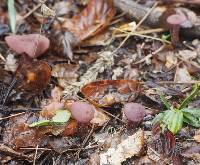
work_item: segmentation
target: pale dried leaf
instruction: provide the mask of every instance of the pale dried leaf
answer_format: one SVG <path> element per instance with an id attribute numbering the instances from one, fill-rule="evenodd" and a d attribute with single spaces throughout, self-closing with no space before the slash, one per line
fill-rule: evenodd
<path id="1" fill-rule="evenodd" d="M 192 80 L 192 79 L 189 72 L 188 71 L 187 66 L 186 68 L 183 64 L 183 67 L 177 67 L 176 73 L 175 76 L 175 82 L 188 82 Z"/>
<path id="2" fill-rule="evenodd" d="M 97 126 L 102 126 L 109 121 L 110 118 L 105 114 L 101 111 L 96 109 L 95 107 L 95 112 L 94 117 L 90 122 L 90 123 L 95 124 L 99 125 Z"/>
<path id="3" fill-rule="evenodd" d="M 17 70 L 18 64 L 16 59 L 15 58 L 13 54 L 9 54 L 6 58 L 5 66 L 5 70 L 9 71 L 14 72 Z"/>
<path id="4" fill-rule="evenodd" d="M 139 130 L 139 131 L 132 135 L 133 136 L 128 136 L 128 138 L 124 140 L 119 144 L 118 143 L 117 148 L 109 148 L 107 152 L 100 154 L 100 164 L 106 164 L 121 165 L 121 163 L 127 159 L 132 157 L 133 156 L 138 155 L 136 156 L 140 155 L 142 148 L 143 150 L 144 144 L 144 132 L 141 130 Z"/>

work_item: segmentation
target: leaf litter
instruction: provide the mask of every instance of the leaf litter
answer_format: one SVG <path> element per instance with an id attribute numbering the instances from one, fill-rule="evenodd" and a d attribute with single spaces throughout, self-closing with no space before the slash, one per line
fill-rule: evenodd
<path id="1" fill-rule="evenodd" d="M 5 2 L 0 4 L 0 51 L 2 55 L 0 60 L 1 78 L 0 100 L 1 106 L 1 133 L 0 157 L 1 163 L 14 164 L 12 163 L 24 164 L 28 163 L 45 164 L 103 164 L 157 164 L 161 162 L 168 164 L 199 163 L 199 101 L 198 90 L 192 92 L 192 84 L 199 84 L 199 40 L 198 27 L 198 17 L 199 13 L 196 9 L 195 2 L 173 1 L 170 7 L 163 1 L 159 4 L 154 1 L 130 1 L 116 0 L 61 1 L 43 1 L 39 3 L 21 0 L 9 5 L 9 10 L 16 11 L 9 14 Z M 163 27 L 162 22 L 166 23 L 167 17 L 173 14 L 183 16 L 186 20 L 180 27 L 180 33 L 176 30 Z M 171 115 L 171 120 L 165 120 L 159 124 L 152 125 L 152 120 L 159 114 Z M 11 29 L 17 35 L 10 35 Z M 132 19 L 127 19 L 124 14 Z M 165 97 L 160 97 L 161 92 Z M 165 129 L 165 121 L 168 127 Z M 16 23 L 13 17 L 16 16 Z M 155 29 L 151 29 L 153 24 Z"/>

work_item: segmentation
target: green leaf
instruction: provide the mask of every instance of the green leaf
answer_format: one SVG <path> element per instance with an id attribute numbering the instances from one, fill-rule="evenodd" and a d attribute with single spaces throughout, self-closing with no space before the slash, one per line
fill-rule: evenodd
<path id="1" fill-rule="evenodd" d="M 7 3 L 8 7 L 8 11 L 9 15 L 10 25 L 12 33 L 15 33 L 16 31 L 16 12 L 14 4 L 15 4 L 14 0 L 8 0 Z"/>
<path id="2" fill-rule="evenodd" d="M 171 102 L 167 102 L 169 101 L 163 96 L 165 95 L 159 94 L 160 96 L 161 101 L 162 101 L 169 111 L 169 109 L 173 106 L 169 103 Z"/>
<path id="3" fill-rule="evenodd" d="M 173 110 L 167 110 L 169 111 L 165 111 L 163 119 L 163 123 L 167 125 L 170 123 L 174 115 L 175 111 Z"/>
<path id="4" fill-rule="evenodd" d="M 40 120 L 42 121 L 34 122 L 33 123 L 29 125 L 29 127 L 33 127 L 46 126 L 50 125 L 50 120 Z"/>
<path id="5" fill-rule="evenodd" d="M 52 122 L 56 124 L 57 123 L 66 123 L 70 118 L 71 117 L 71 113 L 69 111 L 65 110 L 59 110 L 55 113 L 57 114 L 52 118 Z"/>
<path id="6" fill-rule="evenodd" d="M 153 125 L 157 123 L 160 123 L 162 120 L 164 116 L 164 113 L 161 113 L 157 115 L 156 116 L 153 120 L 152 123 Z"/>
<path id="7" fill-rule="evenodd" d="M 200 108 L 193 108 L 191 109 L 189 108 L 185 108 L 181 110 L 182 112 L 187 113 L 188 113 L 195 116 L 196 117 L 200 117 Z"/>
<path id="8" fill-rule="evenodd" d="M 200 126 L 200 122 L 198 118 L 197 118 L 193 115 L 189 113 L 184 112 L 183 114 L 184 116 L 184 122 L 195 127 L 199 128 Z"/>
<path id="9" fill-rule="evenodd" d="M 168 34 L 163 34 L 161 37 L 162 40 L 170 40 L 171 36 L 170 33 L 166 33 Z"/>
<path id="10" fill-rule="evenodd" d="M 173 114 L 172 119 L 170 119 L 170 122 L 168 124 L 168 128 L 173 134 L 177 134 L 180 130 L 182 128 L 183 122 L 183 115 L 182 111 L 178 110 L 172 110 L 174 111 Z"/>
<path id="11" fill-rule="evenodd" d="M 180 109 L 182 109 L 188 106 L 188 105 L 191 101 L 198 93 L 199 89 L 199 85 L 197 84 L 196 83 L 193 87 L 193 89 L 191 93 L 181 104 L 179 108 Z"/>

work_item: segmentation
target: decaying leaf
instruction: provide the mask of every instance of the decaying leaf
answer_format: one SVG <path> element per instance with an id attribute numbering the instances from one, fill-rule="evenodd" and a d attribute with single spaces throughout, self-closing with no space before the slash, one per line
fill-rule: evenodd
<path id="1" fill-rule="evenodd" d="M 52 98 L 48 101 L 51 102 L 43 107 L 41 112 L 40 113 L 41 116 L 47 119 L 51 118 L 52 117 L 56 114 L 56 111 L 60 109 L 64 109 L 64 100 L 61 100 L 62 95 L 62 91 L 59 87 L 55 87 L 51 92 L 51 96 Z"/>
<path id="2" fill-rule="evenodd" d="M 134 80 L 101 80 L 103 81 L 98 81 L 90 83 L 84 86 L 81 90 L 82 94 L 88 99 L 92 102 L 94 102 L 100 106 L 108 106 L 114 104 L 114 103 L 131 101 L 131 97 L 132 99 L 138 94 L 139 90 L 139 82 Z"/>
<path id="3" fill-rule="evenodd" d="M 18 65 L 17 61 L 14 56 L 13 54 L 8 54 L 6 58 L 5 66 L 5 70 L 9 71 L 14 72 L 17 70 Z"/>
<path id="4" fill-rule="evenodd" d="M 127 159 L 133 157 L 131 156 L 136 156 L 140 155 L 142 150 L 144 146 L 144 133 L 141 129 L 131 136 L 128 136 L 126 139 L 121 141 L 122 142 L 118 144 L 116 148 L 108 148 L 107 152 L 103 153 L 100 154 L 100 164 L 106 164 L 121 165 L 121 163 Z"/>
<path id="5" fill-rule="evenodd" d="M 79 14 L 74 16 L 72 19 L 67 19 L 62 26 L 66 31 L 62 39 L 62 41 L 64 49 L 64 53 L 72 60 L 73 57 L 72 48 L 73 47 L 77 46 L 84 41 L 89 38 L 95 35 L 105 29 L 109 24 L 114 16 L 115 12 L 115 10 L 113 6 L 113 0 L 89 0 L 87 7 Z"/>
<path id="6" fill-rule="evenodd" d="M 94 117 L 90 122 L 90 123 L 95 124 L 99 126 L 102 126 L 109 121 L 110 118 L 104 113 L 100 110 L 99 111 L 96 107 L 95 110 Z"/>
<path id="7" fill-rule="evenodd" d="M 78 41 L 80 42 L 90 37 L 95 35 L 101 31 L 106 27 L 107 27 L 110 22 L 112 19 L 115 13 L 115 10 L 113 6 L 113 1 L 111 0 L 89 0 L 87 7 L 79 14 L 75 16 L 70 20 L 65 20 L 67 21 L 63 24 L 63 28 L 67 29 L 69 32 L 73 33 L 73 34 Z"/>
<path id="8" fill-rule="evenodd" d="M 34 93 L 38 93 L 45 89 L 49 82 L 51 75 L 51 69 L 47 62 L 41 61 L 33 61 L 31 62 L 23 63 L 18 69 L 16 73 L 17 84 L 17 88 L 20 90 L 28 92 L 29 91 L 33 92 Z"/>
<path id="9" fill-rule="evenodd" d="M 200 143 L 200 130 L 198 130 L 194 137 L 194 140 L 199 143 Z"/>
<path id="10" fill-rule="evenodd" d="M 186 66 L 184 65 L 181 67 L 178 66 L 176 71 L 175 78 L 175 82 L 188 82 L 192 80 L 192 79 L 188 70 Z"/>
<path id="11" fill-rule="evenodd" d="M 182 152 L 182 156 L 186 157 L 187 158 L 191 159 L 195 161 L 195 163 L 198 163 L 199 165 L 200 161 L 200 145 L 196 145 L 198 146 L 194 146 L 189 148 L 183 153 Z"/>
<path id="12" fill-rule="evenodd" d="M 53 66 L 52 71 L 52 76 L 56 77 L 60 86 L 63 87 L 67 86 L 67 85 L 71 84 L 77 80 L 78 76 L 77 71 L 79 68 L 79 66 L 71 64 L 63 63 L 61 64 L 57 64 Z"/>

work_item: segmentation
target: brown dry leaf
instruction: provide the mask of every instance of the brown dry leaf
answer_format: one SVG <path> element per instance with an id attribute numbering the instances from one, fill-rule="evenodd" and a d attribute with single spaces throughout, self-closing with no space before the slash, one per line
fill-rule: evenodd
<path id="1" fill-rule="evenodd" d="M 200 130 L 198 130 L 194 137 L 194 140 L 199 143 L 200 143 Z"/>
<path id="2" fill-rule="evenodd" d="M 108 31 L 103 31 L 103 32 L 98 34 L 94 37 L 88 39 L 84 41 L 83 45 L 81 46 L 105 46 L 110 44 L 112 40 L 111 33 Z"/>
<path id="3" fill-rule="evenodd" d="M 191 60 L 196 59 L 198 54 L 197 53 L 196 51 L 188 50 L 182 50 L 178 52 L 178 55 L 182 58 L 187 61 L 187 60 Z"/>
<path id="4" fill-rule="evenodd" d="M 81 89 L 81 93 L 88 99 L 92 102 L 100 106 L 109 106 L 115 103 L 127 102 L 128 101 L 129 102 L 138 94 L 139 90 L 139 82 L 134 80 L 101 80 L 103 81 L 98 81 L 90 83 L 86 85 Z"/>
<path id="5" fill-rule="evenodd" d="M 178 61 L 176 56 L 175 56 L 174 52 L 170 51 L 166 56 L 166 61 L 165 66 L 169 69 L 175 65 L 176 65 Z"/>
<path id="6" fill-rule="evenodd" d="M 62 64 L 57 64 L 53 66 L 52 71 L 52 76 L 56 77 L 60 86 L 62 87 L 66 87 L 67 85 L 77 81 L 78 76 L 77 71 L 79 68 L 79 66 L 77 65 L 70 64 L 64 63 L 60 63 Z"/>
<path id="7" fill-rule="evenodd" d="M 107 27 L 114 16 L 115 15 L 115 11 L 112 0 L 89 0 L 87 7 L 79 14 L 73 17 L 72 19 L 66 20 L 64 24 L 63 23 L 63 28 L 67 29 L 67 30 L 73 34 L 78 41 L 79 43 L 84 40 L 95 35 L 101 31 L 106 27 Z"/>
<path id="8" fill-rule="evenodd" d="M 133 22 L 127 23 L 122 25 L 116 29 L 113 30 L 113 34 L 117 34 L 125 32 L 130 32 L 134 29 L 136 28 L 136 22 L 135 21 Z"/>
<path id="9" fill-rule="evenodd" d="M 99 125 L 97 126 L 102 126 L 109 121 L 110 118 L 104 113 L 100 110 L 99 111 L 96 107 L 95 109 L 95 111 L 94 118 L 89 122 L 92 124 Z"/>
<path id="10" fill-rule="evenodd" d="M 115 148 L 112 147 L 108 148 L 107 152 L 103 153 L 100 154 L 100 164 L 108 164 L 121 165 L 121 163 L 127 159 L 132 157 L 133 156 L 140 155 L 142 150 L 144 146 L 144 142 L 145 140 L 144 135 L 144 131 L 140 130 L 139 129 L 136 133 L 131 136 L 129 136 L 124 140 L 117 144 L 116 148 Z"/>
<path id="11" fill-rule="evenodd" d="M 51 69 L 47 62 L 41 61 L 33 61 L 31 62 L 23 63 L 18 69 L 16 73 L 17 83 L 17 88 L 20 90 L 28 92 L 38 93 L 45 89 L 48 84 L 50 80 L 51 74 Z"/>
<path id="12" fill-rule="evenodd" d="M 184 152 L 181 154 L 183 156 L 187 158 L 192 159 L 195 163 L 199 164 L 200 162 L 200 145 L 196 145 L 198 146 L 194 146 L 189 148 Z"/>
<path id="13" fill-rule="evenodd" d="M 192 80 L 192 79 L 188 70 L 186 66 L 184 64 L 182 67 L 178 66 L 176 70 L 175 77 L 174 81 L 177 82 L 188 82 Z"/>
<path id="14" fill-rule="evenodd" d="M 13 147 L 11 148 L 30 147 L 35 147 L 39 144 L 45 139 L 46 135 L 46 134 L 50 132 L 50 127 L 43 127 L 36 129 L 31 129 L 28 127 L 28 123 L 29 124 L 36 121 L 38 117 L 36 115 L 29 113 L 27 113 L 11 119 L 11 120 L 7 122 L 3 136 L 3 142 L 9 146 Z"/>
<path id="15" fill-rule="evenodd" d="M 51 102 L 43 107 L 41 112 L 40 113 L 41 116 L 47 119 L 51 118 L 55 115 L 57 110 L 65 108 L 64 107 L 65 101 L 60 99 L 62 98 L 62 91 L 59 87 L 55 87 L 51 92 L 51 96 L 52 98 L 48 101 Z"/>

